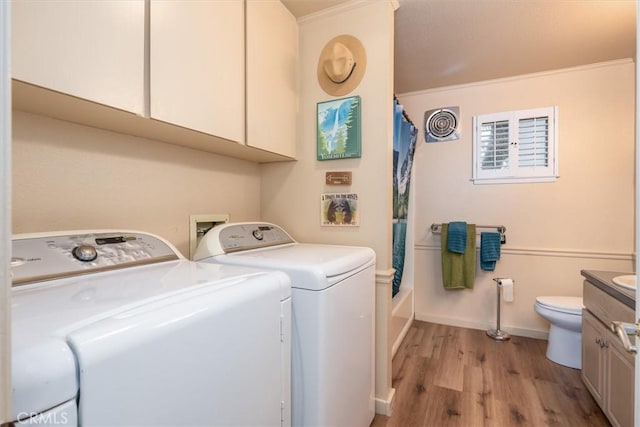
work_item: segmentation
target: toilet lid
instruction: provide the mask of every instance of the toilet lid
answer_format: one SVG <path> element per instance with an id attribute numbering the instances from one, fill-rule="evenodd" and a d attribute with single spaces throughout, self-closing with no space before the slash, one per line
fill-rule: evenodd
<path id="1" fill-rule="evenodd" d="M 553 310 L 571 314 L 580 315 L 583 307 L 583 301 L 582 297 L 560 296 L 540 296 L 536 298 L 536 302 L 541 305 Z"/>

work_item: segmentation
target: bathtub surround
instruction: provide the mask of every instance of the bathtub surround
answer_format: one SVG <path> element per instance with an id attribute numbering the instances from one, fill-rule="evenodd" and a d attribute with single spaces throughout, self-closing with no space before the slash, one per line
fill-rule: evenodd
<path id="1" fill-rule="evenodd" d="M 546 337 L 550 325 L 533 310 L 536 295 L 582 296 L 581 270 L 633 271 L 634 231 L 634 118 L 635 74 L 633 61 L 629 59 L 549 72 L 397 95 L 411 117 L 442 105 L 461 105 L 461 139 L 447 144 L 425 144 L 421 134 L 414 159 L 414 182 L 419 183 L 415 196 L 415 242 L 414 283 L 416 319 L 480 329 L 493 328 L 496 309 L 494 277 L 512 277 L 518 284 L 517 297 L 513 303 L 503 305 L 502 316 L 503 328 L 515 335 Z M 471 119 L 474 115 L 539 107 L 556 104 L 559 108 L 558 139 L 559 177 L 556 182 L 491 185 L 474 185 L 471 181 L 472 140 Z M 456 293 L 443 290 L 440 263 L 440 236 L 431 233 L 430 224 L 440 222 L 444 218 L 471 218 L 478 224 L 504 224 L 509 231 L 507 243 L 501 247 L 501 256 L 494 272 L 476 271 L 475 290 Z"/>

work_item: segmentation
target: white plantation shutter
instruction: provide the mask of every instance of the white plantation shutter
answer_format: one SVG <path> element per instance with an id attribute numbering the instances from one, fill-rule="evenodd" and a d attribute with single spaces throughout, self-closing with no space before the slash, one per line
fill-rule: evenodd
<path id="1" fill-rule="evenodd" d="M 508 167 L 509 155 L 509 122 L 505 120 L 502 121 L 486 122 L 481 123 L 480 150 L 481 161 L 483 170 L 496 169 L 503 169 Z"/>
<path id="2" fill-rule="evenodd" d="M 475 183 L 535 182 L 552 181 L 557 178 L 557 148 L 556 133 L 557 107 L 546 108 L 499 113 L 479 116 L 475 116 L 473 125 L 474 129 L 474 156 L 473 179 Z"/>
<path id="3" fill-rule="evenodd" d="M 540 117 L 523 119 L 519 119 L 518 155 L 518 167 L 524 167 L 548 166 L 549 158 L 548 133 L 548 127 L 549 117 Z"/>

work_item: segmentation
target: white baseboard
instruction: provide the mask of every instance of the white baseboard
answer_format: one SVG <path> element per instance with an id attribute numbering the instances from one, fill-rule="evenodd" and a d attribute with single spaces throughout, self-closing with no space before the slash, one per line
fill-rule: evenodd
<path id="1" fill-rule="evenodd" d="M 389 391 L 388 396 L 384 399 L 376 397 L 375 402 L 375 410 L 376 414 L 379 414 L 387 416 L 391 416 L 391 415 L 395 401 L 396 391 L 393 387 Z"/>
<path id="2" fill-rule="evenodd" d="M 439 324 L 482 330 L 496 329 L 495 323 L 491 324 L 481 322 L 452 318 L 441 316 L 435 316 L 423 313 L 415 312 L 415 318 L 416 320 L 429 322 Z M 501 325 L 501 329 L 512 335 L 548 340 L 548 331 L 535 330 L 529 329 L 517 328 L 506 325 Z"/>

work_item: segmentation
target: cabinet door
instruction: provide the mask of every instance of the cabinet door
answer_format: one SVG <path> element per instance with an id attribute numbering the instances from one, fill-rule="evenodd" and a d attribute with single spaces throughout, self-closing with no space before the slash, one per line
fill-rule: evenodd
<path id="1" fill-rule="evenodd" d="M 247 0 L 246 6 L 247 44 L 247 145 L 294 158 L 296 154 L 297 106 L 298 28 L 296 20 L 279 0 Z"/>
<path id="2" fill-rule="evenodd" d="M 607 370 L 608 374 L 607 383 L 608 394 L 607 407 L 607 412 L 611 421 L 614 426 L 633 426 L 634 416 L 634 356 L 629 353 L 624 349 L 617 336 L 609 332 L 609 341 L 607 364 Z"/>
<path id="3" fill-rule="evenodd" d="M 12 77 L 18 80 L 138 114 L 143 114 L 144 102 L 144 80 L 145 12 L 144 0 L 112 0 L 94 1 L 72 0 L 46 1 L 24 0 L 12 2 Z"/>
<path id="4" fill-rule="evenodd" d="M 212 0 L 194 1 L 172 0 L 151 0 L 150 7 L 150 113 L 152 118 L 234 141 L 244 143 L 245 124 L 244 19 L 244 2 L 240 0 Z"/>
<path id="5" fill-rule="evenodd" d="M 603 327 L 595 317 L 588 310 L 583 310 L 582 327 L 582 369 L 581 374 L 584 382 L 599 405 L 604 408 L 603 395 L 604 391 L 604 362 L 605 352 L 600 343 L 604 339 L 606 332 Z"/>

